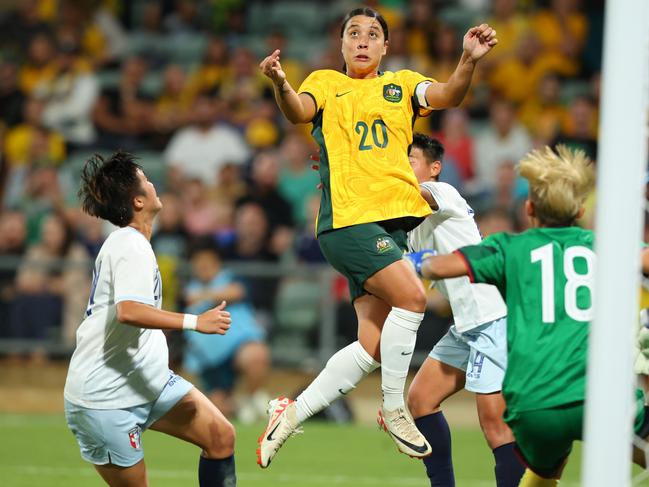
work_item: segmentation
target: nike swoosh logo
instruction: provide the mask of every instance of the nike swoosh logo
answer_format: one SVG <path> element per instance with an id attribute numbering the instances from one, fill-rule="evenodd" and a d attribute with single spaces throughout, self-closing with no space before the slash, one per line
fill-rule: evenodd
<path id="1" fill-rule="evenodd" d="M 280 423 L 278 422 L 270 433 L 268 434 L 266 439 L 269 441 L 273 441 L 273 437 L 272 436 L 277 429 L 280 425 Z"/>
<path id="2" fill-rule="evenodd" d="M 427 447 L 425 443 L 421 446 L 415 445 L 409 442 L 390 432 L 391 435 L 397 440 L 409 448 L 421 454 L 422 454 L 426 453 L 427 449 Z"/>
<path id="3" fill-rule="evenodd" d="M 344 392 L 341 387 L 340 389 L 339 387 L 338 392 L 342 395 L 346 395 L 347 393 L 348 392 Z"/>
<path id="4" fill-rule="evenodd" d="M 340 97 L 345 95 L 351 92 L 353 90 L 349 90 L 349 91 L 341 93 L 337 93 L 336 96 L 336 97 Z"/>
<path id="5" fill-rule="evenodd" d="M 414 352 L 401 352 L 401 355 L 404 356 L 410 355 Z"/>

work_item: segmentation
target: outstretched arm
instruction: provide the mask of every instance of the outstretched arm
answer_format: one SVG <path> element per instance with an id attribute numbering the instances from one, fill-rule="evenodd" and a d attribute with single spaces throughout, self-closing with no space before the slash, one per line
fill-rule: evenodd
<path id="1" fill-rule="evenodd" d="M 230 312 L 224 311 L 226 304 L 224 300 L 220 305 L 197 316 L 178 313 L 162 310 L 140 302 L 126 300 L 117 303 L 117 320 L 123 324 L 151 329 L 167 329 L 172 330 L 193 329 L 202 333 L 211 334 L 225 334 L 231 325 Z M 195 316 L 195 320 L 189 317 L 190 326 L 187 317 Z"/>
<path id="2" fill-rule="evenodd" d="M 264 59 L 259 66 L 263 73 L 273 82 L 274 94 L 278 106 L 286 118 L 294 124 L 310 122 L 314 117 L 316 113 L 316 107 L 312 98 L 308 95 L 304 94 L 298 95 L 287 80 L 279 60 L 280 50 L 275 50 L 272 54 Z"/>
<path id="3" fill-rule="evenodd" d="M 459 105 L 464 98 L 469 88 L 475 67 L 477 62 L 497 44 L 496 31 L 486 24 L 470 28 L 465 35 L 463 41 L 463 52 L 457 67 L 446 83 L 432 83 L 427 87 L 425 95 L 429 107 L 435 109 L 443 109 Z"/>
<path id="4" fill-rule="evenodd" d="M 427 279 L 434 280 L 464 276 L 470 274 L 466 262 L 459 254 L 451 254 L 431 257 L 424 260 L 421 266 L 421 276 Z"/>

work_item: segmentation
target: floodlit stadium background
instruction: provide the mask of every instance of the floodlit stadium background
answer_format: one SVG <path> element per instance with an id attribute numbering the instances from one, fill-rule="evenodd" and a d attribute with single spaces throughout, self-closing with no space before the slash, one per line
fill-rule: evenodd
<path id="1" fill-rule="evenodd" d="M 278 47 L 287 77 L 295 89 L 312 70 L 342 67 L 338 22 L 347 11 L 361 3 L 349 1 L 131 0 L 5 0 L 0 6 L 0 428 L 11 436 L 0 451 L 0 470 L 9 472 L 11 485 L 100 485 L 98 478 L 80 459 L 62 417 L 62 387 L 76 329 L 88 298 L 91 264 L 110 228 L 80 213 L 76 196 L 80 168 L 92 153 L 107 155 L 119 148 L 134 152 L 165 203 L 153 240 L 164 282 L 164 308 L 183 311 L 183 291 L 193 274 L 186 258 L 194 240 L 210 238 L 219 246 L 225 265 L 244 285 L 255 325 L 265 329 L 273 366 L 263 389 L 270 394 L 297 392 L 335 350 L 355 339 L 356 325 L 345 282 L 325 265 L 312 232 L 319 198 L 318 177 L 308 156 L 316 151 L 307 126 L 294 128 L 284 120 L 275 105 L 269 84 L 257 69 L 260 60 Z M 461 52 L 462 36 L 469 26 L 485 21 L 498 31 L 499 45 L 480 63 L 469 94 L 461 107 L 418 120 L 414 129 L 438 137 L 447 147 L 442 179 L 456 186 L 474 208 L 482 234 L 526 229 L 522 206 L 527 189 L 514 170 L 514 163 L 531 148 L 560 142 L 583 149 L 596 160 L 604 2 L 571 0 L 387 0 L 364 2 L 383 13 L 390 27 L 389 49 L 381 67 L 385 70 L 411 69 L 444 81 L 452 73 Z M 303 448 L 288 448 L 270 472 L 256 471 L 253 439 L 260 426 L 240 424 L 237 458 L 241 485 L 276 485 L 283 474 L 289 485 L 372 485 L 384 478 L 388 485 L 426 485 L 423 467 L 397 455 L 387 439 L 363 426 L 372 422 L 380 392 L 377 377 L 372 377 L 324 419 L 348 425 L 307 427 Z M 454 449 L 460 485 L 492 485 L 491 455 L 481 436 L 471 396 L 461 396 L 445 408 L 457 435 Z M 146 437 L 153 485 L 186 485 L 193 477 L 192 449 L 150 434 Z M 435 291 L 430 293 L 430 310 L 420 332 L 413 366 L 419 364 L 450 323 L 449 309 Z M 181 371 L 186 348 L 180 334 L 169 334 L 173 367 Z M 190 459 L 176 467 L 157 451 L 166 448 Z M 592 226 L 595 199 L 590 197 L 583 225 Z"/>

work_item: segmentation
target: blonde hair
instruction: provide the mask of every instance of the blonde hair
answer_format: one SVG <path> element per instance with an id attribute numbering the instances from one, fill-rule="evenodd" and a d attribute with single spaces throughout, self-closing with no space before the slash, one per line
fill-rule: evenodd
<path id="1" fill-rule="evenodd" d="M 563 145 L 558 145 L 555 152 L 549 146 L 529 152 L 518 164 L 518 169 L 521 176 L 529 181 L 529 197 L 534 206 L 536 218 L 545 225 L 552 226 L 567 226 L 573 224 L 577 217 L 585 199 L 593 186 L 595 178 L 595 174 L 592 163 L 583 150 L 572 150 Z"/>

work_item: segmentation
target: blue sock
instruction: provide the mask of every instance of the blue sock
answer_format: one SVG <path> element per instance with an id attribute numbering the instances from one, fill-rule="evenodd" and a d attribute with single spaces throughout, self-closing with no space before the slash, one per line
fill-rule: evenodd
<path id="1" fill-rule="evenodd" d="M 416 419 L 415 423 L 418 429 L 428 441 L 432 448 L 432 454 L 423 459 L 426 469 L 426 471 L 431 483 L 431 487 L 455 487 L 455 481 L 452 461 L 450 429 L 442 411 L 435 413 Z"/>
<path id="2" fill-rule="evenodd" d="M 200 456 L 199 469 L 199 483 L 200 487 L 236 487 L 236 481 L 234 455 L 223 459 L 210 459 Z"/>
<path id="3" fill-rule="evenodd" d="M 495 469 L 496 483 L 497 487 L 517 487 L 525 469 L 524 465 L 520 461 L 514 450 L 515 443 L 513 442 L 498 447 L 493 450 L 493 454 L 495 458 Z"/>

